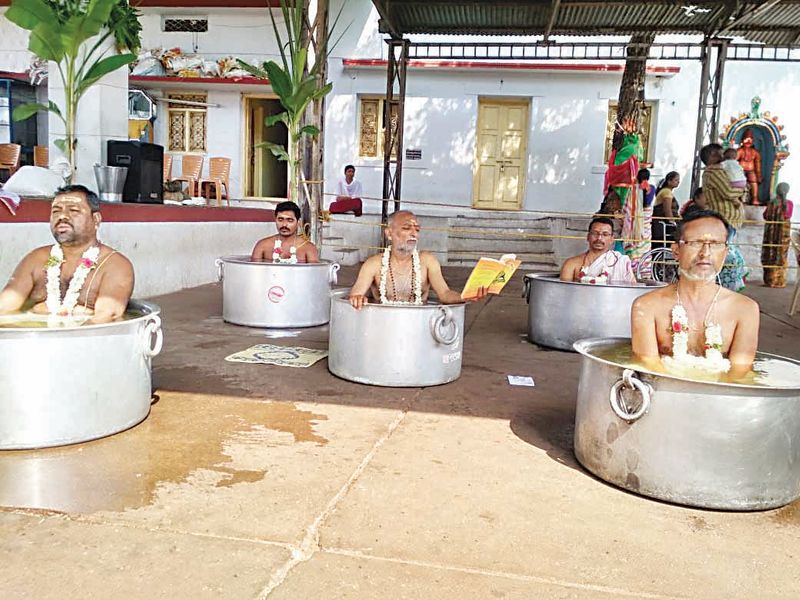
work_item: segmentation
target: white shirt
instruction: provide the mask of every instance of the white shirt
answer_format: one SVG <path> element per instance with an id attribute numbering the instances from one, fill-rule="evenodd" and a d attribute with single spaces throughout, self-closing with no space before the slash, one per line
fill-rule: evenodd
<path id="1" fill-rule="evenodd" d="M 360 182 L 354 178 L 351 183 L 347 183 L 345 178 L 341 178 L 338 182 L 336 196 L 344 196 L 352 198 L 360 198 L 363 193 L 362 186 Z"/>

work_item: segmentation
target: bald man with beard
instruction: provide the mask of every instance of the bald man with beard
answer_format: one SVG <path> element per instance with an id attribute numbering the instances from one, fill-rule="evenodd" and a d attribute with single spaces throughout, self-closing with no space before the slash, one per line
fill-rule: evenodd
<path id="1" fill-rule="evenodd" d="M 389 217 L 386 230 L 386 235 L 389 242 L 389 258 L 385 276 L 383 272 L 384 253 L 372 256 L 365 261 L 361 268 L 356 282 L 350 291 L 349 301 L 356 310 L 362 308 L 368 301 L 367 294 L 371 291 L 372 298 L 379 302 L 384 302 L 381 296 L 381 289 L 385 289 L 385 302 L 391 304 L 403 304 L 426 303 L 430 289 L 433 289 L 441 304 L 455 304 L 464 302 L 459 292 L 451 290 L 444 279 L 439 262 L 432 253 L 416 250 L 421 228 L 414 213 L 407 211 L 397 211 Z M 419 287 L 417 285 L 415 267 L 415 254 L 419 262 Z M 481 287 L 475 300 L 482 299 L 487 293 L 485 288 Z M 417 286 L 421 293 L 419 298 L 416 293 Z"/>

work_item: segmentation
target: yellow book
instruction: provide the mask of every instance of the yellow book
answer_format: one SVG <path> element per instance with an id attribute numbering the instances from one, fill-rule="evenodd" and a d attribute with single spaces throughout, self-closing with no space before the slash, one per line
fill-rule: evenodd
<path id="1" fill-rule="evenodd" d="M 499 259 L 481 257 L 471 273 L 461 294 L 462 299 L 468 300 L 477 297 L 479 287 L 486 287 L 489 294 L 498 294 L 508 282 L 523 261 L 517 260 L 515 254 L 505 254 Z"/>

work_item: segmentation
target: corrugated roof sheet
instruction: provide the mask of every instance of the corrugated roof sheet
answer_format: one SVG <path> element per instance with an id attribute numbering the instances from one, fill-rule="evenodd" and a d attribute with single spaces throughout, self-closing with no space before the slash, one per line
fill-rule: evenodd
<path id="1" fill-rule="evenodd" d="M 724 35 L 742 37 L 750 41 L 779 45 L 800 44 L 800 0 L 761 0 L 741 3 L 735 13 L 730 13 L 728 1 L 690 0 L 683 2 L 672 0 L 561 0 L 550 35 L 582 35 L 603 34 L 626 35 L 647 31 L 659 33 L 709 34 L 731 24 L 731 17 L 738 20 Z M 554 0 L 509 1 L 505 0 L 449 0 L 373 0 L 381 15 L 397 34 L 451 34 L 542 35 L 550 22 Z"/>

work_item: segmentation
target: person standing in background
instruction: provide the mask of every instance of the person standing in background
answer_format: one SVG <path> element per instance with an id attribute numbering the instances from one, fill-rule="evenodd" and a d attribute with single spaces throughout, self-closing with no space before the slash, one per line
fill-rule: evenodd
<path id="1" fill-rule="evenodd" d="M 788 264 L 788 252 L 790 243 L 791 227 L 791 218 L 793 210 L 793 203 L 786 198 L 789 191 L 789 183 L 782 182 L 777 185 L 776 196 L 765 209 L 763 215 L 765 221 L 761 259 L 763 270 L 763 282 L 767 287 L 781 288 L 785 287 Z"/>

